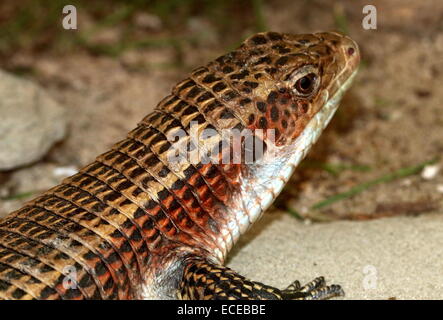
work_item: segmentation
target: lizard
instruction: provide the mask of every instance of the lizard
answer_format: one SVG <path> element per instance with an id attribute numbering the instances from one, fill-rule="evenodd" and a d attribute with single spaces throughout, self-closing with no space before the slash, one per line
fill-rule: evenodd
<path id="1" fill-rule="evenodd" d="M 303 286 L 296 280 L 285 289 L 279 289 L 244 277 L 224 265 L 227 255 L 239 238 L 268 208 L 333 116 L 344 93 L 349 87 L 357 72 L 360 59 L 359 47 L 350 37 L 334 32 L 321 32 L 309 34 L 262 32 L 248 37 L 238 48 L 191 72 L 188 77 L 174 86 L 172 90 L 127 136 L 74 175 L 66 178 L 58 185 L 29 201 L 0 221 L 0 299 L 264 299 L 325 299 L 343 295 L 343 289 L 338 285 L 327 285 L 321 276 Z M 239 140 L 227 133 L 240 132 Z"/>

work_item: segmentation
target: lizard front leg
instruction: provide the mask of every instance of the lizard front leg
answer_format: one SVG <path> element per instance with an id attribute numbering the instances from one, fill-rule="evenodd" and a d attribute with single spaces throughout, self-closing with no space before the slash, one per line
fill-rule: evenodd
<path id="1" fill-rule="evenodd" d="M 320 277 L 315 279 L 302 287 L 299 282 L 295 281 L 285 289 L 281 290 L 258 282 L 247 279 L 231 269 L 221 265 L 216 265 L 208 262 L 202 259 L 195 259 L 189 261 L 185 267 L 178 294 L 179 299 L 192 300 L 321 300 L 345 295 L 343 291 L 339 285 L 326 286 L 324 278 Z"/>

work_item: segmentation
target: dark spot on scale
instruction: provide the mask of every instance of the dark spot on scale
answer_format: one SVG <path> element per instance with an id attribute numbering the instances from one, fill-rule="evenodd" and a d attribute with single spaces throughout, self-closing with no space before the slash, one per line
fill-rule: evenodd
<path id="1" fill-rule="evenodd" d="M 213 97 L 211 93 L 207 91 L 201 95 L 197 98 L 197 102 L 202 102 L 208 100 Z"/>
<path id="2" fill-rule="evenodd" d="M 53 268 L 48 265 L 44 265 L 38 270 L 42 273 L 46 273 L 54 271 L 53 270 Z"/>
<path id="3" fill-rule="evenodd" d="M 192 119 L 194 120 L 192 121 L 196 121 L 198 124 L 202 124 L 206 123 L 206 120 L 202 114 L 200 114 Z"/>
<path id="4" fill-rule="evenodd" d="M 114 285 L 114 281 L 113 281 L 112 277 L 109 277 L 107 281 L 106 282 L 103 287 L 105 291 L 112 289 Z"/>
<path id="5" fill-rule="evenodd" d="M 188 106 L 187 108 L 183 110 L 182 115 L 183 116 L 185 116 L 198 112 L 198 109 L 193 106 Z M 151 143 L 154 144 L 156 143 Z"/>
<path id="6" fill-rule="evenodd" d="M 106 268 L 103 262 L 102 261 L 98 261 L 100 262 L 96 262 L 98 263 L 96 264 L 94 269 L 97 275 L 100 276 L 104 275 L 106 272 Z"/>
<path id="7" fill-rule="evenodd" d="M 287 56 L 283 56 L 281 57 L 276 61 L 276 65 L 281 66 L 281 65 L 285 65 L 288 61 L 288 57 Z"/>
<path id="8" fill-rule="evenodd" d="M 180 112 L 186 105 L 187 107 L 187 103 L 183 101 L 181 101 L 173 108 L 173 112 L 179 113 L 177 112 Z"/>
<path id="9" fill-rule="evenodd" d="M 255 63 L 254 64 L 254 65 L 267 64 L 271 64 L 272 61 L 270 57 L 268 56 L 266 56 L 261 58 Z"/>
<path id="10" fill-rule="evenodd" d="M 83 259 L 84 258 L 87 260 L 92 260 L 96 258 L 97 256 L 91 251 L 89 251 L 83 255 Z"/>
<path id="11" fill-rule="evenodd" d="M 278 41 L 283 39 L 282 35 L 276 32 L 268 32 L 267 35 L 268 36 L 270 40 L 274 41 Z"/>
<path id="12" fill-rule="evenodd" d="M 152 167 L 156 166 L 159 162 L 158 158 L 153 154 L 151 154 L 148 158 L 144 160 L 144 162 L 148 167 Z"/>
<path id="13" fill-rule="evenodd" d="M 215 84 L 212 88 L 213 91 L 218 92 L 226 88 L 227 87 L 225 83 L 221 82 L 219 82 Z"/>
<path id="14" fill-rule="evenodd" d="M 309 110 L 309 106 L 308 103 L 305 103 L 301 104 L 301 110 L 304 114 L 305 113 Z"/>
<path id="15" fill-rule="evenodd" d="M 255 120 L 255 116 L 254 114 L 250 114 L 248 118 L 248 124 L 251 125 L 253 124 Z"/>
<path id="16" fill-rule="evenodd" d="M 128 180 L 124 180 L 124 181 L 120 183 L 120 184 L 116 186 L 116 190 L 119 192 L 127 189 L 133 186 L 132 182 Z"/>
<path id="17" fill-rule="evenodd" d="M 241 100 L 239 101 L 241 102 L 239 102 L 241 106 L 243 106 L 250 103 L 251 101 L 251 99 L 249 98 L 245 98 Z"/>
<path id="18" fill-rule="evenodd" d="M 190 87 L 196 84 L 193 80 L 189 80 L 183 84 L 178 88 L 179 92 L 185 90 L 185 89 Z"/>
<path id="19" fill-rule="evenodd" d="M 272 75 L 273 74 L 274 74 L 278 71 L 277 68 L 273 67 L 271 68 L 266 68 L 265 71 Z"/>
<path id="20" fill-rule="evenodd" d="M 252 89 L 248 87 L 245 87 L 241 89 L 242 92 L 247 93 L 251 93 L 252 91 Z"/>
<path id="21" fill-rule="evenodd" d="M 259 83 L 250 81 L 246 81 L 245 80 L 244 85 L 248 86 L 252 88 L 257 88 L 258 86 L 258 84 Z"/>
<path id="22" fill-rule="evenodd" d="M 267 128 L 267 121 L 265 117 L 261 117 L 259 120 L 259 128 L 263 129 Z"/>
<path id="23" fill-rule="evenodd" d="M 89 274 L 85 274 L 80 280 L 79 285 L 80 287 L 85 288 L 86 288 L 93 284 L 93 281 L 90 275 Z M 63 279 L 65 278 L 63 275 Z"/>
<path id="24" fill-rule="evenodd" d="M 161 170 L 160 170 L 158 174 L 160 176 L 158 177 L 164 178 L 169 174 L 170 170 L 167 168 L 169 167 L 163 166 Z"/>
<path id="25" fill-rule="evenodd" d="M 204 113 L 208 113 L 213 111 L 217 106 L 217 103 L 213 102 L 211 103 L 205 107 L 204 112 Z"/>
<path id="26" fill-rule="evenodd" d="M 273 106 L 271 109 L 271 118 L 273 122 L 274 122 L 278 121 L 279 117 L 279 109 L 278 111 L 277 107 Z"/>
<path id="27" fill-rule="evenodd" d="M 44 300 L 49 298 L 51 295 L 56 294 L 55 290 L 50 287 L 45 287 L 40 293 L 40 299 Z M 65 291 L 68 292 L 68 291 L 69 290 Z"/>
<path id="28" fill-rule="evenodd" d="M 225 66 L 224 68 L 223 66 L 222 72 L 226 74 L 233 72 L 234 70 L 233 68 L 229 66 Z"/>
<path id="29" fill-rule="evenodd" d="M 283 48 L 278 49 L 278 52 L 281 54 L 285 54 L 290 52 L 292 51 L 288 48 L 283 47 Z"/>
<path id="30" fill-rule="evenodd" d="M 183 180 L 177 179 L 179 180 L 177 180 L 172 184 L 171 189 L 174 190 L 179 190 L 183 188 L 184 184 Z"/>
<path id="31" fill-rule="evenodd" d="M 258 109 L 260 112 L 265 113 L 267 109 L 267 104 L 264 102 L 260 102 L 262 101 L 258 102 L 257 101 L 257 105 L 256 103 Z"/>
<path id="32" fill-rule="evenodd" d="M 186 96 L 187 99 L 196 97 L 201 91 L 202 90 L 197 87 L 193 87 L 190 91 Z"/>
<path id="33" fill-rule="evenodd" d="M 229 101 L 233 99 L 238 97 L 239 96 L 237 92 L 230 90 L 232 91 L 229 91 L 223 95 L 223 100 L 228 101 Z"/>
<path id="34" fill-rule="evenodd" d="M 118 230 L 115 230 L 112 234 L 111 232 L 111 237 L 115 239 L 118 239 L 123 238 L 123 234 Z"/>
<path id="35" fill-rule="evenodd" d="M 271 104 L 274 104 L 276 101 L 278 94 L 276 91 L 271 91 L 268 96 L 267 98 L 267 102 Z"/>
<path id="36" fill-rule="evenodd" d="M 164 103 L 167 105 L 169 105 L 173 103 L 179 99 L 177 96 L 172 96 L 172 97 Z"/>
<path id="37" fill-rule="evenodd" d="M 240 80 L 244 78 L 249 75 L 249 72 L 247 70 L 243 70 L 242 72 L 234 74 L 230 76 L 230 79 L 235 80 Z"/>
<path id="38" fill-rule="evenodd" d="M 173 200 L 170 204 L 167 211 L 172 212 L 176 210 L 181 207 L 180 203 L 175 199 L 173 199 Z"/>
<path id="39" fill-rule="evenodd" d="M 286 120 L 284 118 L 281 122 L 282 127 L 286 129 L 288 126 L 288 124 Z"/>
<path id="40" fill-rule="evenodd" d="M 285 108 L 284 113 L 286 117 L 290 117 L 290 112 L 287 108 L 286 110 Z"/>
<path id="41" fill-rule="evenodd" d="M 266 38 L 262 35 L 257 35 L 253 37 L 252 36 L 251 41 L 256 45 L 265 44 L 267 42 Z"/>
<path id="42" fill-rule="evenodd" d="M 230 111 L 226 109 L 221 113 L 220 118 L 223 119 L 233 119 L 234 117 L 233 113 Z"/>
<path id="43" fill-rule="evenodd" d="M 280 104 L 285 105 L 288 103 L 288 99 L 283 97 L 283 98 L 280 99 Z"/>
<path id="44" fill-rule="evenodd" d="M 16 289 L 11 293 L 13 294 L 11 294 L 14 299 L 19 299 L 23 297 L 26 293 L 22 290 L 17 288 L 18 289 Z M 9 288 L 9 283 L 8 286 Z"/>
<path id="45" fill-rule="evenodd" d="M 140 241 L 142 238 L 142 236 L 139 230 L 137 229 L 135 229 L 133 233 L 130 235 L 129 239 L 133 241 Z"/>
<path id="46" fill-rule="evenodd" d="M 215 178 L 217 175 L 218 174 L 218 170 L 216 166 L 214 165 L 212 165 L 206 173 L 205 176 L 206 177 L 210 179 Z"/>
<path id="47" fill-rule="evenodd" d="M 168 141 L 164 143 L 160 148 L 158 152 L 160 153 L 158 154 L 162 154 L 167 151 L 171 149 L 171 145 Z"/>
<path id="48" fill-rule="evenodd" d="M 254 75 L 254 78 L 257 79 L 261 78 L 263 74 L 259 73 L 258 73 Z"/>
<path id="49" fill-rule="evenodd" d="M 144 208 L 147 210 L 153 210 L 157 205 L 157 204 L 154 200 L 150 200 L 144 204 Z"/>
<path id="50" fill-rule="evenodd" d="M 209 74 L 205 76 L 202 81 L 204 83 L 210 83 L 220 80 L 220 78 L 216 78 L 213 74 Z"/>
<path id="51" fill-rule="evenodd" d="M 143 223 L 142 228 L 144 230 L 150 230 L 154 228 L 154 223 L 152 219 L 148 219 Z"/>
<path id="52" fill-rule="evenodd" d="M 158 194 L 157 194 L 160 201 L 162 201 L 166 199 L 170 194 L 168 190 L 166 189 L 161 190 Z"/>
<path id="53" fill-rule="evenodd" d="M 120 252 L 126 252 L 124 253 L 131 252 L 132 249 L 128 241 L 124 241 L 120 248 L 119 249 Z"/>

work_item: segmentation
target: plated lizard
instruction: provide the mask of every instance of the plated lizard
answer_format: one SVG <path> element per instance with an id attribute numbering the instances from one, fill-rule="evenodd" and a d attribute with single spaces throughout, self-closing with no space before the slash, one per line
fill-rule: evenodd
<path id="1" fill-rule="evenodd" d="M 122 140 L 77 173 L 10 214 L 0 222 L 0 299 L 307 299 L 322 299 L 341 295 L 343 291 L 339 285 L 327 286 L 322 276 L 302 287 L 297 281 L 283 290 L 247 279 L 223 265 L 227 254 L 239 238 L 260 216 L 280 192 L 294 170 L 331 119 L 343 94 L 356 74 L 360 58 L 358 45 L 347 36 L 332 32 L 299 35 L 267 32 L 253 35 L 244 41 L 240 47 L 191 72 L 190 76 L 174 86 L 171 93 Z M 240 131 L 239 139 L 225 134 Z"/>

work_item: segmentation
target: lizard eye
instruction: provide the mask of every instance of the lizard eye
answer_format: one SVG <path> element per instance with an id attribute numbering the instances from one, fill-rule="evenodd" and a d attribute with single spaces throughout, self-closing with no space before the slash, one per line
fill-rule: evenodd
<path id="1" fill-rule="evenodd" d="M 298 92 L 303 95 L 307 95 L 311 93 L 315 88 L 316 77 L 317 77 L 315 73 L 310 73 L 302 77 L 297 80 L 294 86 L 294 89 Z"/>
<path id="2" fill-rule="evenodd" d="M 292 87 L 295 93 L 300 96 L 305 97 L 311 95 L 318 89 L 320 82 L 320 77 L 318 76 L 316 68 L 310 65 L 308 65 L 299 69 L 292 74 L 290 78 L 291 78 L 293 84 Z"/>

